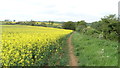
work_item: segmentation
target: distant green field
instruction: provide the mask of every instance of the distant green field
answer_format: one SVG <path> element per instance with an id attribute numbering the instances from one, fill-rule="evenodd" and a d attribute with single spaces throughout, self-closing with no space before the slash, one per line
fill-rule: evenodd
<path id="1" fill-rule="evenodd" d="M 118 64 L 118 50 L 117 52 L 118 47 L 118 43 L 113 41 L 106 40 L 102 40 L 97 38 L 93 38 L 86 35 L 78 34 L 80 33 L 75 33 L 74 35 L 73 33 L 72 41 L 74 42 L 72 42 L 74 46 L 75 54 L 78 58 L 79 62 L 78 62 L 80 66 L 117 66 Z"/>

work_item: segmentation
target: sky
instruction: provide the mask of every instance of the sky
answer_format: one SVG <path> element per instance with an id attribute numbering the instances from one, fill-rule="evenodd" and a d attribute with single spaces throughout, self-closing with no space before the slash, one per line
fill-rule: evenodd
<path id="1" fill-rule="evenodd" d="M 101 19 L 100 18 L 110 14 L 114 14 L 118 15 L 118 3 L 120 0 L 0 0 L 0 21 L 7 19 L 19 21 L 28 21 L 32 20 L 37 21 L 50 21 L 48 20 L 55 21 L 76 21 L 85 20 L 85 21 L 90 23 L 91 22 L 97 21 Z"/>

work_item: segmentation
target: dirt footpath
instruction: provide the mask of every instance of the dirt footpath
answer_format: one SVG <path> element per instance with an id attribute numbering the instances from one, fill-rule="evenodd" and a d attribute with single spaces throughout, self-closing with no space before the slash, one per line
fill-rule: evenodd
<path id="1" fill-rule="evenodd" d="M 74 54 L 74 48 L 71 41 L 72 35 L 73 34 L 71 34 L 67 41 L 69 50 L 69 54 L 70 58 L 69 63 L 70 66 L 78 66 L 78 62 L 77 58 Z"/>

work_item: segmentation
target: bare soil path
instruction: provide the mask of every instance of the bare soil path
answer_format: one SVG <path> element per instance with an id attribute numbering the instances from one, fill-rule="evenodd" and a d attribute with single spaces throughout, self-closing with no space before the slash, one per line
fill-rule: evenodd
<path id="1" fill-rule="evenodd" d="M 76 56 L 74 54 L 74 48 L 72 44 L 71 40 L 73 33 L 75 33 L 74 31 L 70 36 L 67 41 L 69 50 L 69 54 L 70 58 L 69 63 L 70 66 L 78 66 L 78 60 Z"/>

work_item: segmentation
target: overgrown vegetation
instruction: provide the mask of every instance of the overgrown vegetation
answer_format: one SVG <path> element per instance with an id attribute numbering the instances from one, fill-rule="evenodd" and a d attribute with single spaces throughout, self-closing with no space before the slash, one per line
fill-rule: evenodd
<path id="1" fill-rule="evenodd" d="M 118 41 L 118 36 L 120 36 L 120 29 L 119 25 L 120 27 L 120 22 L 119 22 L 117 17 L 115 16 L 117 15 L 111 15 L 107 16 L 103 17 L 105 18 L 101 18 L 101 20 L 96 22 L 93 22 L 91 26 L 93 28 L 99 32 L 101 33 L 97 33 L 103 35 L 104 40 L 105 39 L 108 39 L 114 41 L 112 40 Z"/>
<path id="2" fill-rule="evenodd" d="M 90 24 L 89 22 L 89 24 L 83 20 L 76 22 L 68 21 L 70 22 L 64 22 L 62 27 L 66 29 L 71 29 L 83 34 L 84 34 L 97 38 L 103 38 L 108 40 L 117 41 L 118 41 L 118 37 L 120 36 L 120 21 L 119 23 L 118 19 L 115 14 L 110 14 L 112 15 L 104 16 L 103 19 L 102 17 L 100 21 L 93 22 Z"/>

